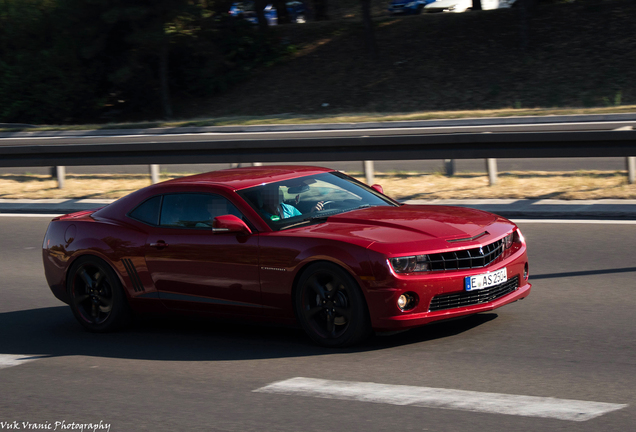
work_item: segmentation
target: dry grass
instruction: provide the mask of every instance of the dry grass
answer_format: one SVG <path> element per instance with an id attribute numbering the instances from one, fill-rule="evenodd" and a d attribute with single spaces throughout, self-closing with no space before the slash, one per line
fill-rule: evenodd
<path id="1" fill-rule="evenodd" d="M 487 176 L 482 173 L 461 173 L 451 178 L 446 177 L 439 173 L 376 173 L 376 182 L 381 184 L 388 195 L 398 199 L 441 199 L 482 198 L 533 199 L 547 198 L 568 200 L 589 199 L 636 199 L 636 185 L 628 185 L 626 173 L 621 171 L 598 171 L 552 172 L 532 171 L 534 172 L 504 172 L 499 174 L 498 185 L 489 186 Z M 11 199 L 78 198 L 118 198 L 150 184 L 149 176 L 140 174 L 112 175 L 90 175 L 68 174 L 65 189 L 58 189 L 56 181 L 45 175 L 0 175 L 0 198 Z M 161 180 L 179 177 L 181 174 L 170 174 L 162 173 Z M 359 173 L 356 177 L 364 181 Z"/>
<path id="2" fill-rule="evenodd" d="M 636 105 L 623 105 L 619 106 L 586 108 L 567 107 L 559 108 L 538 108 L 516 109 L 512 108 L 473 110 L 425 111 L 405 113 L 353 113 L 329 115 L 325 114 L 305 115 L 289 114 L 254 116 L 222 116 L 218 117 L 134 123 L 83 124 L 73 125 L 41 125 L 36 127 L 16 126 L 0 127 L 0 132 L 11 132 L 26 131 L 30 132 L 129 129 L 172 128 L 185 127 L 228 126 L 311 124 L 382 122 L 480 118 L 525 117 L 541 116 L 636 113 Z"/>
<path id="3" fill-rule="evenodd" d="M 8 174 L 0 176 L 0 198 L 9 199 L 39 199 L 72 198 L 115 199 L 147 186 L 151 183 L 148 175 L 139 174 L 111 175 L 106 174 L 90 175 L 70 174 L 66 175 L 65 189 L 59 189 L 57 181 L 46 175 L 19 175 Z M 179 175 L 162 175 L 160 180 L 168 180 Z"/>
<path id="4" fill-rule="evenodd" d="M 401 174 L 376 174 L 376 182 L 381 183 L 387 195 L 400 199 L 450 199 L 473 198 L 530 199 L 543 199 L 547 198 L 568 200 L 589 199 L 636 199 L 636 185 L 628 185 L 626 173 L 621 171 L 599 171 L 553 172 L 532 171 L 534 172 L 507 172 L 499 174 L 498 183 L 494 186 L 489 186 L 487 174 L 479 173 L 461 173 L 451 178 L 438 174 L 405 173 Z"/>

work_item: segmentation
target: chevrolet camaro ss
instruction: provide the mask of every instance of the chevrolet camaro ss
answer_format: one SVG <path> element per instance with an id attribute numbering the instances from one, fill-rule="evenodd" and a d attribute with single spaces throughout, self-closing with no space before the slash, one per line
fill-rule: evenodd
<path id="1" fill-rule="evenodd" d="M 380 186 L 368 186 L 340 172 L 324 168 L 300 166 L 270 166 L 225 170 L 175 179 L 141 189 L 100 209 L 74 213 L 52 219 L 43 242 L 43 259 L 46 279 L 55 297 L 70 305 L 75 318 L 87 329 L 98 333 L 123 328 L 135 313 L 192 313 L 301 326 L 315 342 L 328 346 L 347 346 L 358 342 L 371 333 L 404 330 L 433 322 L 492 310 L 529 296 L 528 262 L 524 238 L 515 223 L 494 214 L 466 208 L 431 205 L 403 205 L 384 195 Z"/>

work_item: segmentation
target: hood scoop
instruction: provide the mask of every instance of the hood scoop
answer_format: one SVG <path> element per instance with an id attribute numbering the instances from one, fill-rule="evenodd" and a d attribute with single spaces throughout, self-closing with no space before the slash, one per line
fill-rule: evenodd
<path id="1" fill-rule="evenodd" d="M 472 241 L 482 237 L 489 234 L 487 230 L 483 232 L 474 236 L 470 237 L 455 239 L 447 239 L 446 241 L 450 243 L 461 242 L 468 241 Z"/>

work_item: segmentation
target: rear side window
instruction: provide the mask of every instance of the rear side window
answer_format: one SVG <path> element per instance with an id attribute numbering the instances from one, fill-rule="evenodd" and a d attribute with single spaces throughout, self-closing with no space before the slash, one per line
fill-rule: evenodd
<path id="1" fill-rule="evenodd" d="M 129 213 L 129 217 L 148 224 L 153 225 L 159 225 L 159 218 L 161 203 L 161 196 L 157 196 L 145 201 L 131 212 Z"/>
<path id="2" fill-rule="evenodd" d="M 160 221 L 160 225 L 167 227 L 190 228 L 211 228 L 215 217 L 230 214 L 242 218 L 242 214 L 234 205 L 222 196 L 211 194 L 207 194 L 185 193 L 186 194 L 175 194 L 165 195 L 163 200 Z"/>

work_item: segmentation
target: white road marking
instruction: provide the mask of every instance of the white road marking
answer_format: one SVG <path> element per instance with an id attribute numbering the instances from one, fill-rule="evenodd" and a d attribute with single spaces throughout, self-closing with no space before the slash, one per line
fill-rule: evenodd
<path id="1" fill-rule="evenodd" d="M 61 214 L 42 214 L 32 213 L 34 214 L 28 213 L 0 213 L 0 217 L 11 217 L 18 218 L 22 217 L 29 218 L 40 217 L 49 218 L 53 218 L 63 215 Z"/>
<path id="2" fill-rule="evenodd" d="M 525 223 L 548 224 L 592 224 L 615 225 L 636 225 L 636 220 L 573 220 L 551 219 L 510 219 L 515 223 Z"/>
<path id="3" fill-rule="evenodd" d="M 400 385 L 393 385 L 364 382 L 338 381 L 298 377 L 274 383 L 258 389 L 253 392 L 305 396 L 331 399 L 348 400 L 396 405 L 457 410 L 488 413 L 548 418 L 572 421 L 586 421 L 604 414 L 627 407 L 627 404 L 618 404 L 540 397 L 423 387 Z"/>
<path id="4" fill-rule="evenodd" d="M 4 354 L 0 354 L 0 369 L 16 366 L 32 361 L 40 359 L 47 356 L 35 355 L 24 355 Z"/>

